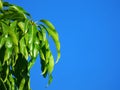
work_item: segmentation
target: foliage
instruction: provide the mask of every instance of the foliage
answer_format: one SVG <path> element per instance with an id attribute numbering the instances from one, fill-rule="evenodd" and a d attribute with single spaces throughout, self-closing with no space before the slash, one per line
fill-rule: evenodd
<path id="1" fill-rule="evenodd" d="M 30 90 L 30 70 L 36 60 L 36 57 L 40 56 L 40 59 L 42 74 L 44 77 L 48 76 L 49 78 L 48 84 L 50 84 L 52 81 L 52 73 L 54 66 L 54 59 L 50 49 L 47 34 L 52 38 L 55 43 L 58 55 L 57 59 L 57 63 L 60 57 L 60 44 L 58 34 L 54 27 L 49 21 L 45 20 L 41 20 L 37 23 L 36 23 L 33 21 L 32 20 L 30 14 L 25 11 L 24 9 L 19 6 L 11 4 L 10 4 L 7 2 L 3 2 L 0 0 L 0 89 L 5 90 Z"/>

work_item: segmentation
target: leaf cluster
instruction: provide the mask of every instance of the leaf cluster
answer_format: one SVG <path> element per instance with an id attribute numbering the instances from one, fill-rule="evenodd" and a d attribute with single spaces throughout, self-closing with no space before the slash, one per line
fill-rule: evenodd
<path id="1" fill-rule="evenodd" d="M 24 9 L 19 6 L 14 5 L 7 2 L 4 2 L 0 1 L 0 86 L 2 90 L 18 90 L 16 89 L 23 90 L 30 90 L 30 75 L 29 75 L 31 67 L 33 66 L 38 56 L 40 57 L 40 59 L 42 74 L 44 77 L 49 76 L 48 85 L 52 82 L 52 74 L 54 67 L 54 58 L 50 49 L 50 47 L 48 39 L 47 34 L 51 37 L 55 43 L 58 55 L 56 62 L 58 62 L 58 61 L 60 57 L 60 43 L 58 34 L 55 28 L 52 24 L 52 23 L 47 20 L 41 20 L 37 23 L 36 23 L 33 21 L 32 20 L 30 14 L 25 11 Z"/>

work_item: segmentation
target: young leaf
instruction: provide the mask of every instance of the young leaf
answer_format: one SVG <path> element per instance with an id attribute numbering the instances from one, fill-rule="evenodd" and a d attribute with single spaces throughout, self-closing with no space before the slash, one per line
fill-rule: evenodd
<path id="1" fill-rule="evenodd" d="M 43 22 L 48 28 L 49 28 L 53 30 L 55 30 L 55 28 L 52 24 L 52 23 L 47 20 L 43 20 L 45 19 L 39 21 Z"/>

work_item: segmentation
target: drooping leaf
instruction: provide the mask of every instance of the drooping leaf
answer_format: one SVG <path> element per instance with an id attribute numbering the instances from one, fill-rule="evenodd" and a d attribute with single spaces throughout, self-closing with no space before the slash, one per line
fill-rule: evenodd
<path id="1" fill-rule="evenodd" d="M 16 5 L 13 5 L 9 7 L 11 8 L 9 9 L 17 11 L 22 14 L 23 14 L 25 18 L 26 18 L 25 14 L 29 16 L 30 17 L 31 17 L 29 13 L 24 10 L 23 8 Z"/>
<path id="2" fill-rule="evenodd" d="M 24 37 L 22 37 L 20 41 L 20 51 L 25 58 L 27 61 L 28 59 L 28 54 L 26 46 Z"/>
<path id="3" fill-rule="evenodd" d="M 42 22 L 47 26 L 49 26 L 47 27 L 53 30 L 55 30 L 55 28 L 52 24 L 52 23 L 47 20 L 42 19 L 43 20 L 39 20 Z"/>
<path id="4" fill-rule="evenodd" d="M 10 56 L 11 58 L 12 52 L 12 48 L 6 48 L 5 53 L 4 60 L 4 64 L 8 59 L 9 61 Z"/>
<path id="5" fill-rule="evenodd" d="M 38 38 L 36 37 L 34 40 L 34 45 L 33 52 L 33 56 L 35 59 L 38 55 L 39 51 L 39 43 L 40 43 Z"/>
<path id="6" fill-rule="evenodd" d="M 18 25 L 23 32 L 24 32 L 24 27 L 25 25 L 22 21 L 18 23 Z"/>
<path id="7" fill-rule="evenodd" d="M 50 26 L 48 28 L 43 25 L 41 25 L 39 26 L 45 29 L 43 30 L 46 30 L 50 36 L 51 36 L 54 41 L 56 46 L 57 52 L 58 53 L 56 63 L 59 61 L 60 57 L 60 43 L 58 34 L 56 30 L 51 28 L 49 28 Z M 46 24 L 48 23 L 43 23 Z"/>
<path id="8" fill-rule="evenodd" d="M 5 42 L 5 39 L 2 35 L 0 38 L 0 49 L 1 49 Z"/>
<path id="9" fill-rule="evenodd" d="M 54 59 L 51 53 L 49 60 L 48 67 L 48 73 L 51 74 L 54 68 Z"/>
<path id="10" fill-rule="evenodd" d="M 48 86 L 50 85 L 53 80 L 53 79 L 52 75 L 49 75 Z"/>
<path id="11" fill-rule="evenodd" d="M 26 18 L 24 22 L 22 22 L 22 21 L 18 23 L 18 25 L 24 34 L 27 33 L 29 25 L 29 22 L 31 22 L 27 19 Z"/>
<path id="12" fill-rule="evenodd" d="M 25 78 L 23 78 L 20 83 L 19 88 L 19 90 L 24 90 L 25 82 Z"/>

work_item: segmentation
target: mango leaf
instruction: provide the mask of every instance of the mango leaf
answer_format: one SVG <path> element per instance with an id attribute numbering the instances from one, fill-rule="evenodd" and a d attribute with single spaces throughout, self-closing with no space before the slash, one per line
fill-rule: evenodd
<path id="1" fill-rule="evenodd" d="M 5 43 L 5 39 L 2 35 L 2 37 L 0 37 L 0 50 L 2 48 Z"/>
<path id="2" fill-rule="evenodd" d="M 6 22 L 0 22 L 2 26 L 3 33 L 6 37 L 8 34 L 9 26 L 6 26 L 8 25 L 4 23 Z"/>
<path id="3" fill-rule="evenodd" d="M 38 55 L 39 51 L 39 43 L 40 43 L 38 38 L 36 37 L 34 41 L 34 45 L 33 52 L 33 56 L 35 59 Z"/>
<path id="4" fill-rule="evenodd" d="M 18 39 L 16 35 L 17 35 L 14 31 L 13 32 L 14 28 L 11 28 L 6 24 L 2 22 L 1 22 L 3 30 L 3 33 L 7 39 L 9 33 L 9 35 L 10 35 L 15 45 L 18 45 Z"/>
<path id="5" fill-rule="evenodd" d="M 20 51 L 25 58 L 27 61 L 28 59 L 28 54 L 26 46 L 24 37 L 22 37 L 20 41 Z"/>
<path id="6" fill-rule="evenodd" d="M 18 37 L 15 31 L 12 31 L 15 29 L 9 28 L 8 34 L 9 34 L 12 39 L 13 43 L 18 46 Z"/>
<path id="7" fill-rule="evenodd" d="M 22 22 L 22 21 L 18 23 L 18 25 L 22 31 L 23 32 L 25 33 L 23 34 L 27 33 L 29 25 L 29 20 L 27 19 L 24 20 L 26 21 Z"/>
<path id="8" fill-rule="evenodd" d="M 36 58 L 31 58 L 28 64 L 28 70 L 29 72 L 31 68 L 34 64 L 36 60 Z"/>
<path id="9" fill-rule="evenodd" d="M 24 90 L 25 82 L 25 78 L 23 78 L 20 83 L 19 88 L 19 90 Z"/>
<path id="10" fill-rule="evenodd" d="M 49 75 L 48 86 L 50 85 L 53 80 L 53 79 L 52 75 Z"/>
<path id="11" fill-rule="evenodd" d="M 12 75 L 13 74 L 9 75 L 9 79 L 11 83 L 10 84 L 12 90 L 15 90 L 15 81 Z"/>
<path id="12" fill-rule="evenodd" d="M 45 61 L 45 57 L 43 52 L 40 48 L 40 51 L 39 51 L 41 59 Z"/>
<path id="13" fill-rule="evenodd" d="M 9 60 L 10 56 L 11 58 L 12 52 L 12 48 L 6 48 L 5 53 L 4 60 L 3 64 L 4 63 L 8 60 Z"/>
<path id="14" fill-rule="evenodd" d="M 13 51 L 14 49 L 15 57 L 14 58 L 16 59 L 12 60 L 12 66 L 14 66 L 15 65 L 18 58 L 19 51 L 19 47 L 18 46 L 14 46 Z"/>
<path id="15" fill-rule="evenodd" d="M 41 68 L 42 74 L 44 78 L 47 76 L 48 72 L 47 66 L 45 61 L 43 60 L 41 59 L 43 58 L 40 58 Z"/>
<path id="16" fill-rule="evenodd" d="M 5 47 L 8 48 L 12 48 L 13 47 L 13 43 L 11 38 L 10 37 L 6 38 L 6 40 Z"/>
<path id="17" fill-rule="evenodd" d="M 15 32 L 17 24 L 17 21 L 12 21 L 14 22 L 10 23 L 10 28 L 13 29 L 11 30 Z"/>
<path id="18" fill-rule="evenodd" d="M 2 14 L 0 16 L 1 19 L 13 20 L 16 21 L 14 20 L 21 21 L 25 20 L 26 16 L 24 14 L 17 11 L 13 9 L 8 9 L 10 10 L 4 10 Z"/>
<path id="19" fill-rule="evenodd" d="M 31 19 L 31 15 L 27 12 L 21 7 L 16 5 L 12 5 L 11 7 L 10 5 L 10 9 L 14 9 L 19 12 L 23 14 L 24 14 L 24 17 L 26 15 L 30 17 Z"/>
<path id="20" fill-rule="evenodd" d="M 48 67 L 48 73 L 51 74 L 54 68 L 54 59 L 51 53 L 49 60 Z"/>
<path id="21" fill-rule="evenodd" d="M 52 23 L 47 20 L 41 19 L 43 20 L 39 20 L 42 22 L 49 28 L 52 30 L 55 30 L 55 28 L 52 24 Z"/>
<path id="22" fill-rule="evenodd" d="M 57 52 L 58 53 L 56 63 L 59 61 L 60 57 L 60 43 L 58 34 L 55 29 L 51 28 L 53 27 L 49 28 L 51 24 L 46 26 L 48 26 L 48 28 L 41 24 L 40 27 L 43 27 L 48 33 L 52 38 L 54 41 L 56 46 Z M 49 24 L 45 22 L 44 24 Z"/>
<path id="23" fill-rule="evenodd" d="M 22 21 L 18 23 L 18 25 L 22 31 L 23 33 L 24 31 L 24 29 L 25 23 L 23 23 Z"/>
<path id="24" fill-rule="evenodd" d="M 36 25 L 31 23 L 29 26 L 29 28 L 28 32 L 26 36 L 26 40 L 28 40 L 28 42 L 27 46 L 28 46 L 31 57 L 33 56 L 34 42 L 34 41 L 37 36 L 36 37 L 37 31 L 37 26 Z"/>

